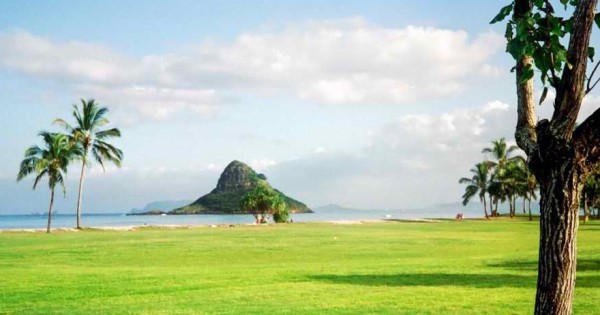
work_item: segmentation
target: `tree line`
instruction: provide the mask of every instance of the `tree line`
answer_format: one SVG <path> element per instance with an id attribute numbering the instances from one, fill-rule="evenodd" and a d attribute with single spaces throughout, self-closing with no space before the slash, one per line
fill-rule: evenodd
<path id="1" fill-rule="evenodd" d="M 532 220 L 531 207 L 531 201 L 537 199 L 537 193 L 538 185 L 534 175 L 530 171 L 526 164 L 525 160 L 522 156 L 514 154 L 519 148 L 515 146 L 508 146 L 504 138 L 502 138 L 491 142 L 491 146 L 483 149 L 482 151 L 486 156 L 485 160 L 476 164 L 470 171 L 472 177 L 464 177 L 459 180 L 459 183 L 466 184 L 465 191 L 462 197 L 464 206 L 475 196 L 478 196 L 484 207 L 484 213 L 486 218 L 499 216 L 498 208 L 499 204 L 508 203 L 509 209 L 509 215 L 512 219 L 516 214 L 517 204 L 517 199 L 521 198 L 523 213 L 529 213 L 529 219 Z M 488 215 L 488 204 L 490 211 Z"/>
<path id="2" fill-rule="evenodd" d="M 121 133 L 118 128 L 102 129 L 110 122 L 106 117 L 109 109 L 101 106 L 93 99 L 88 100 L 80 99 L 80 106 L 73 104 L 73 113 L 74 123 L 70 124 L 64 119 L 56 119 L 53 124 L 60 126 L 66 133 L 43 131 L 39 133 L 43 140 L 43 147 L 35 145 L 28 148 L 21 163 L 17 177 L 17 182 L 30 175 L 35 175 L 33 187 L 34 190 L 42 179 L 47 178 L 50 191 L 50 201 L 48 211 L 47 233 L 51 232 L 52 211 L 57 184 L 62 188 L 63 195 L 66 195 L 65 180 L 69 165 L 76 161 L 81 163 L 81 169 L 79 181 L 76 214 L 76 229 L 82 229 L 81 218 L 85 170 L 95 161 L 104 169 L 105 163 L 109 162 L 120 168 L 123 157 L 123 152 L 108 142 L 111 138 L 120 137 Z"/>
<path id="3" fill-rule="evenodd" d="M 491 141 L 491 146 L 482 150 L 486 158 L 470 169 L 471 177 L 464 177 L 458 180 L 460 184 L 466 184 L 465 191 L 462 197 L 462 204 L 466 206 L 472 198 L 477 196 L 484 206 L 484 213 L 486 218 L 499 216 L 498 205 L 508 203 L 510 218 L 515 217 L 518 199 L 522 199 L 522 210 L 524 214 L 528 213 L 530 222 L 533 218 L 531 208 L 531 202 L 538 199 L 538 192 L 539 186 L 533 173 L 529 168 L 524 157 L 515 153 L 520 149 L 516 146 L 507 144 L 505 138 Z M 583 186 L 580 203 L 583 211 L 583 221 L 588 222 L 591 217 L 600 218 L 600 167 L 589 176 Z"/>

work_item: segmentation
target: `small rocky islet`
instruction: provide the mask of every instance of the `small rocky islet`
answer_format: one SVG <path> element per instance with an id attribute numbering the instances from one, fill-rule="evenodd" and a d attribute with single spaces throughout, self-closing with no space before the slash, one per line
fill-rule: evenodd
<path id="1" fill-rule="evenodd" d="M 165 214 L 174 215 L 197 214 L 247 214 L 248 212 L 243 210 L 240 205 L 242 197 L 257 186 L 262 182 L 270 186 L 265 175 L 258 173 L 245 163 L 235 160 L 229 163 L 221 174 L 216 187 L 209 193 L 199 198 L 190 204 L 167 212 L 158 210 L 136 213 L 133 215 L 160 215 Z M 287 196 L 279 190 L 274 189 L 285 201 L 290 213 L 312 213 L 313 211 L 306 206 L 306 204 Z"/>

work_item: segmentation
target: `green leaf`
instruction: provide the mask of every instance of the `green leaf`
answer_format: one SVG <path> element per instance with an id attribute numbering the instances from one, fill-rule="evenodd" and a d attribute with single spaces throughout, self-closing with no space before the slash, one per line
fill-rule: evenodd
<path id="1" fill-rule="evenodd" d="M 548 87 L 544 87 L 539 103 L 540 106 L 543 103 L 547 96 L 548 91 Z"/>
<path id="2" fill-rule="evenodd" d="M 567 51 L 564 49 L 559 49 L 559 50 L 555 52 L 555 61 L 559 63 L 566 62 L 567 60 Z"/>
<path id="3" fill-rule="evenodd" d="M 561 4 L 563 4 L 566 11 L 567 7 L 567 6 L 569 2 L 569 0 L 560 0 Z"/>
<path id="4" fill-rule="evenodd" d="M 600 13 L 596 13 L 594 19 L 595 22 L 598 27 L 600 28 Z"/>
<path id="5" fill-rule="evenodd" d="M 520 83 L 524 83 L 533 78 L 534 73 L 533 68 L 531 65 L 527 65 L 523 70 L 521 74 Z"/>
<path id="6" fill-rule="evenodd" d="M 595 55 L 595 48 L 593 47 L 588 47 L 587 55 L 591 62 L 595 62 L 594 61 L 593 59 Z"/>
<path id="7" fill-rule="evenodd" d="M 505 37 L 507 40 L 511 40 L 513 37 L 513 28 L 511 23 L 507 23 L 505 33 Z"/>
<path id="8" fill-rule="evenodd" d="M 502 8 L 499 13 L 498 13 L 490 23 L 491 24 L 493 24 L 499 22 L 503 20 L 512 12 L 513 8 L 513 3 L 510 4 Z"/>

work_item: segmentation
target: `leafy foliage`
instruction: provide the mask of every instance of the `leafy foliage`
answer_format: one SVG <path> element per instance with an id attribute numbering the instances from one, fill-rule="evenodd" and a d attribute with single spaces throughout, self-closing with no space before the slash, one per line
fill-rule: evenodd
<path id="1" fill-rule="evenodd" d="M 476 166 L 470 170 L 472 177 L 461 178 L 458 183 L 467 184 L 465 191 L 462 197 L 465 206 L 473 196 L 478 195 L 480 200 L 484 203 L 484 211 L 487 217 L 486 200 L 486 193 L 489 197 L 491 207 L 495 206 L 495 210 L 492 210 L 492 216 L 497 216 L 497 211 L 498 203 L 509 202 L 509 213 L 511 217 L 515 215 L 516 201 L 517 197 L 523 198 L 524 203 L 536 198 L 537 182 L 527 166 L 524 159 L 520 155 L 511 156 L 512 153 L 519 149 L 515 146 L 508 146 L 504 138 L 492 141 L 492 146 L 488 148 L 484 148 L 482 152 L 491 158 L 476 164 Z"/>
<path id="2" fill-rule="evenodd" d="M 106 129 L 100 129 L 109 123 L 109 120 L 105 117 L 109 111 L 106 107 L 102 107 L 92 99 L 88 100 L 81 99 L 81 108 L 73 104 L 73 116 L 77 124 L 72 125 L 61 119 L 56 119 L 54 123 L 62 126 L 69 134 L 71 141 L 81 147 L 80 156 L 82 164 L 78 195 L 77 212 L 77 228 L 81 228 L 80 223 L 81 210 L 82 206 L 83 182 L 85 166 L 91 164 L 88 155 L 90 154 L 97 163 L 104 169 L 104 164 L 106 160 L 120 167 L 123 156 L 123 152 L 109 143 L 108 139 L 121 136 L 120 130 L 116 128 Z"/>
<path id="3" fill-rule="evenodd" d="M 516 61 L 525 56 L 533 57 L 535 68 L 540 71 L 540 78 L 544 86 L 540 103 L 545 99 L 549 86 L 556 88 L 559 83 L 560 74 L 567 67 L 571 69 L 572 65 L 567 61 L 567 50 L 562 40 L 566 35 L 571 33 L 573 25 L 573 17 L 559 16 L 550 1 L 540 0 L 532 1 L 513 1 L 508 5 L 502 8 L 498 14 L 492 19 L 491 23 L 496 23 L 505 20 L 514 9 L 514 13 L 506 25 L 505 35 L 507 42 L 506 50 Z M 534 76 L 533 66 L 529 65 L 523 72 L 520 79 L 523 83 Z M 560 0 L 566 11 L 577 4 L 577 0 Z M 588 48 L 588 58 L 593 61 L 595 54 L 594 46 Z M 600 18 L 597 14 L 595 21 L 600 26 Z"/>
<path id="4" fill-rule="evenodd" d="M 60 125 L 70 133 L 71 139 L 81 145 L 82 149 L 81 153 L 81 157 L 84 164 L 91 163 L 88 159 L 88 154 L 91 154 L 95 161 L 103 167 L 106 160 L 120 167 L 123 156 L 123 152 L 119 149 L 108 143 L 108 139 L 122 136 L 120 130 L 116 128 L 106 129 L 100 129 L 110 122 L 106 117 L 108 113 L 108 108 L 102 107 L 93 99 L 88 100 L 80 99 L 81 107 L 73 104 L 73 116 L 77 124 L 72 125 L 61 119 L 56 119 L 54 123 Z"/>
<path id="5" fill-rule="evenodd" d="M 286 205 L 281 195 L 269 187 L 269 186 L 261 182 L 257 187 L 245 194 L 241 201 L 241 208 L 251 213 L 255 218 L 257 223 L 265 223 L 268 215 L 277 214 L 276 222 L 284 222 L 280 220 L 286 220 L 288 215 Z"/>
<path id="6" fill-rule="evenodd" d="M 21 163 L 17 177 L 17 181 L 20 181 L 32 173 L 36 175 L 33 186 L 34 190 L 44 177 L 48 177 L 48 184 L 51 192 L 50 197 L 50 203 L 48 213 L 48 219 L 47 232 L 50 233 L 50 230 L 55 189 L 56 185 L 60 185 L 63 190 L 63 194 L 67 194 L 64 183 L 69 162 L 81 154 L 81 147 L 69 140 L 68 136 L 61 134 L 45 132 L 38 134 L 44 139 L 44 149 L 37 146 L 32 146 L 25 151 L 25 157 Z"/>

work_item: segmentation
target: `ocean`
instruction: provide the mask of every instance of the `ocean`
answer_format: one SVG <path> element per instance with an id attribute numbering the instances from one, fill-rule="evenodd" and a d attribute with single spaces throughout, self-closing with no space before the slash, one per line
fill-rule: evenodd
<path id="1" fill-rule="evenodd" d="M 131 226 L 172 225 L 195 225 L 204 224 L 208 225 L 219 224 L 249 224 L 254 222 L 254 218 L 250 215 L 173 215 L 159 216 L 155 215 L 129 216 L 123 213 L 112 213 L 108 214 L 82 214 L 82 225 L 86 227 L 108 227 Z M 403 219 L 436 218 L 454 218 L 458 211 L 437 210 L 327 210 L 311 213 L 292 214 L 291 218 L 296 222 L 319 222 L 349 220 Z M 0 215 L 0 229 L 45 229 L 47 222 L 47 215 Z M 71 228 L 75 226 L 75 214 L 57 214 L 52 216 L 52 228 Z M 464 209 L 465 218 L 478 218 L 483 217 L 483 211 L 477 211 Z"/>

